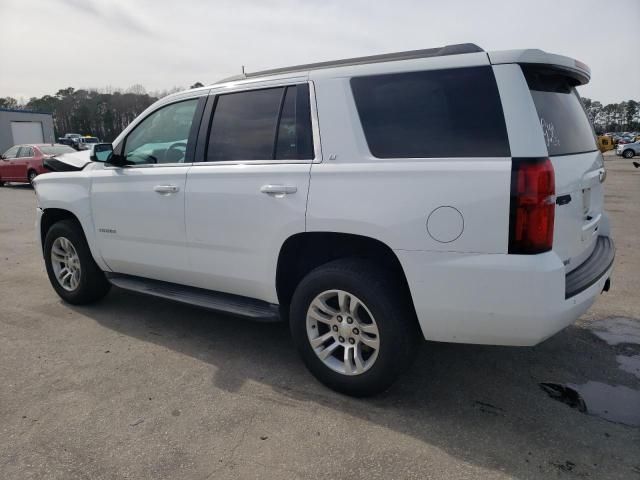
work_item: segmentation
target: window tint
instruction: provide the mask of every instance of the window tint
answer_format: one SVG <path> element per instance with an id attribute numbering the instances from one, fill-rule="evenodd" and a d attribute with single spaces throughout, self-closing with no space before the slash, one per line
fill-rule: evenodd
<path id="1" fill-rule="evenodd" d="M 7 150 L 3 155 L 4 157 L 8 159 L 11 158 L 16 158 L 17 156 L 17 154 L 20 148 L 19 146 L 14 146 Z"/>
<path id="2" fill-rule="evenodd" d="M 282 109 L 279 125 L 276 146 L 276 159 L 313 159 L 313 146 L 311 125 L 310 118 L 309 95 L 308 85 L 304 84 L 298 86 L 288 87 Z"/>
<path id="3" fill-rule="evenodd" d="M 191 128 L 198 99 L 192 99 L 182 102 L 171 104 L 160 109 L 148 116 L 139 124 L 135 128 L 126 139 L 123 153 L 128 163 L 134 164 L 179 163 L 184 162 Z"/>
<path id="4" fill-rule="evenodd" d="M 207 154 L 207 161 L 260 160 L 285 159 L 312 159 L 313 155 L 308 85 L 299 85 L 227 94 L 218 96 L 213 116 Z"/>
<path id="5" fill-rule="evenodd" d="M 359 77 L 351 79 L 352 90 L 367 142 L 373 155 L 380 158 L 474 157 L 501 157 L 510 155 L 505 123 L 495 78 L 490 67 L 465 68 Z"/>
<path id="6" fill-rule="evenodd" d="M 536 108 L 545 139 L 549 155 L 563 155 L 596 150 L 595 134 L 579 97 L 569 78 L 550 69 L 544 69 L 522 66 Z"/>
<path id="7" fill-rule="evenodd" d="M 264 160 L 273 158 L 273 151 L 274 139 L 280 106 L 284 88 L 274 88 L 222 95 L 218 97 L 212 123 L 207 157 L 207 161 L 242 160 Z"/>

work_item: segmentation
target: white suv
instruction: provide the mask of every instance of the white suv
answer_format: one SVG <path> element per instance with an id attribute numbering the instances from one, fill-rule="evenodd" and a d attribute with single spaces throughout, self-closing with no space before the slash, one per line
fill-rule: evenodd
<path id="1" fill-rule="evenodd" d="M 535 50 L 486 52 L 471 44 L 298 66 L 251 74 L 163 98 L 140 115 L 113 143 L 96 145 L 86 166 L 80 170 L 48 174 L 37 178 L 38 225 L 47 271 L 54 289 L 67 303 L 90 303 L 104 296 L 112 285 L 261 321 L 288 320 L 294 341 L 311 373 L 331 388 L 353 395 L 369 395 L 387 388 L 409 363 L 418 339 L 502 345 L 535 345 L 575 321 L 608 286 L 615 254 L 603 205 L 604 166 L 591 127 L 574 87 L 589 82 L 590 69 L 576 60 Z"/>

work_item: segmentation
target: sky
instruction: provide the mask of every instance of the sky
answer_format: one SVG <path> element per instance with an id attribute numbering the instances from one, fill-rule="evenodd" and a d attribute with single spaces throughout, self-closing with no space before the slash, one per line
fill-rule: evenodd
<path id="1" fill-rule="evenodd" d="M 592 82 L 580 88 L 581 95 L 606 103 L 640 98 L 640 0 L 497 0 L 467 1 L 395 0 L 391 1 L 341 0 L 0 0 L 0 97 L 11 96 L 25 99 L 55 93 L 62 88 L 126 88 L 139 83 L 149 91 L 162 91 L 177 86 L 186 87 L 198 81 L 207 84 L 241 72 L 242 64 L 248 72 L 290 65 L 463 43 L 475 43 L 487 51 L 522 48 L 535 48 L 576 58 L 589 65 L 592 71 Z"/>

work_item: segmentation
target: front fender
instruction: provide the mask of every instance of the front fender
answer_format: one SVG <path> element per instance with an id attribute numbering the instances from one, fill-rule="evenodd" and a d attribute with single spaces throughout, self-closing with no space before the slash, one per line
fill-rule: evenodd
<path id="1" fill-rule="evenodd" d="M 81 226 L 94 259 L 100 268 L 106 271 L 110 270 L 102 258 L 97 241 L 91 210 L 91 178 L 86 171 L 80 172 L 55 172 L 37 177 L 34 183 L 38 206 L 42 213 L 38 213 L 38 228 L 40 225 L 43 217 L 47 215 L 47 210 L 62 210 L 70 213 L 77 219 Z"/>

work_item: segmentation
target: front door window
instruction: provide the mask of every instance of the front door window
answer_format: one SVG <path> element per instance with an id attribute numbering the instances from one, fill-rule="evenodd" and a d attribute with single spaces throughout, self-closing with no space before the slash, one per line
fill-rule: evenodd
<path id="1" fill-rule="evenodd" d="M 157 164 L 184 163 L 189 139 L 189 135 L 193 121 L 198 99 L 191 99 L 163 107 L 147 117 L 139 124 L 135 128 L 126 139 L 123 154 L 128 164 L 136 165 L 141 164 Z"/>

